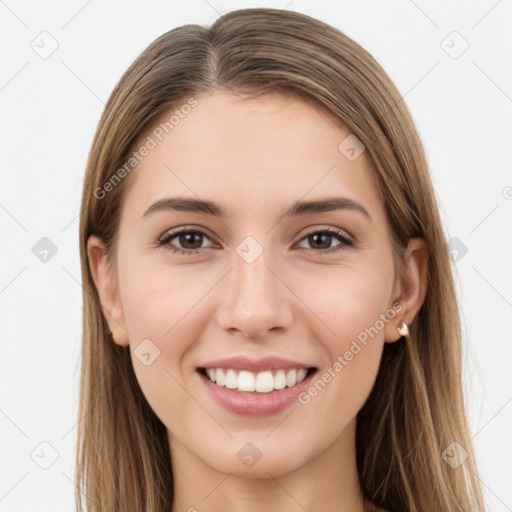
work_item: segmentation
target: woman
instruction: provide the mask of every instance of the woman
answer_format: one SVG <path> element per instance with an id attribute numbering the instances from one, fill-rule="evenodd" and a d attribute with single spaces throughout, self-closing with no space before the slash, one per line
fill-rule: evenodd
<path id="1" fill-rule="evenodd" d="M 314 511 L 455 511 L 484 510 L 464 409 L 461 382 L 461 334 L 449 256 L 421 141 L 401 96 L 382 68 L 363 48 L 334 28 L 300 13 L 274 9 L 246 9 L 227 13 L 209 27 L 189 25 L 174 29 L 155 40 L 126 71 L 108 101 L 92 145 L 84 183 L 80 224 L 80 245 L 84 291 L 84 324 L 77 471 L 77 508 L 85 497 L 88 510 L 145 511 L 309 510 Z"/>

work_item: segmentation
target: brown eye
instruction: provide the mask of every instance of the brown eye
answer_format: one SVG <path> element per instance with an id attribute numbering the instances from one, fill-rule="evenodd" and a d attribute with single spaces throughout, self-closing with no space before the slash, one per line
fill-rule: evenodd
<path id="1" fill-rule="evenodd" d="M 305 239 L 312 249 L 305 248 L 310 251 L 322 255 L 345 249 L 353 245 L 352 241 L 343 231 L 333 228 L 330 228 L 321 230 L 312 231 L 305 236 L 301 241 Z M 333 239 L 337 239 L 342 243 L 336 244 L 333 248 L 331 245 Z"/>
<path id="2" fill-rule="evenodd" d="M 312 246 L 313 248 L 318 249 L 325 249 L 330 248 L 331 243 L 334 236 L 327 234 L 323 234 L 317 233 L 319 234 L 308 235 L 308 241 Z"/>
<path id="3" fill-rule="evenodd" d="M 196 249 L 201 247 L 202 243 L 202 234 L 195 232 L 184 232 L 176 236 L 178 237 L 179 242 L 184 248 L 189 249 Z"/>
<path id="4" fill-rule="evenodd" d="M 204 239 L 210 239 L 207 235 L 201 231 L 188 229 L 181 229 L 167 234 L 158 241 L 158 246 L 163 246 L 172 251 L 187 255 L 197 253 L 202 248 L 207 248 L 212 246 L 203 246 Z M 176 239 L 176 242 L 172 243 L 170 242 Z"/>

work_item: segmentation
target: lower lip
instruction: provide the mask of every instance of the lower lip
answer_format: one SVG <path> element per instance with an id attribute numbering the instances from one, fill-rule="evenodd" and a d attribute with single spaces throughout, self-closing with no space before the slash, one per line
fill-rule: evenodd
<path id="1" fill-rule="evenodd" d="M 218 385 L 213 382 L 199 371 L 198 372 L 208 391 L 217 403 L 227 410 L 236 414 L 244 416 L 266 416 L 275 414 L 285 409 L 297 400 L 299 394 L 305 391 L 310 383 L 310 379 L 317 372 L 313 372 L 302 381 L 294 386 L 289 388 L 287 387 L 280 390 L 276 390 L 266 393 L 249 392 L 234 390 Z"/>

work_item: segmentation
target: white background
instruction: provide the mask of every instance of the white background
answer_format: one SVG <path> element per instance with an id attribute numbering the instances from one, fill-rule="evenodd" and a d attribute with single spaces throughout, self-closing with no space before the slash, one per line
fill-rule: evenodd
<path id="1" fill-rule="evenodd" d="M 460 238 L 468 252 L 453 265 L 462 308 L 465 342 L 465 376 L 471 427 L 490 512 L 512 511 L 512 368 L 512 276 L 511 265 L 512 227 L 512 72 L 512 1 L 447 2 L 419 0 L 373 1 L 279 1 L 253 2 L 210 0 L 171 1 L 55 0 L 46 2 L 0 2 L 0 105 L 1 153 L 0 222 L 2 233 L 0 281 L 1 344 L 0 361 L 0 512 L 29 511 L 68 511 L 73 509 L 78 363 L 81 335 L 81 293 L 78 245 L 78 213 L 87 154 L 104 105 L 116 82 L 135 57 L 160 34 L 186 23 L 210 24 L 223 12 L 245 7 L 276 7 L 302 12 L 334 25 L 371 52 L 389 74 L 405 98 L 424 142 L 447 236 Z M 44 30 L 58 42 L 57 50 L 44 60 L 30 46 Z M 31 249 L 44 236 L 56 245 L 58 251 L 46 264 L 37 259 Z M 59 456 L 48 469 L 43 469 L 33 460 L 51 462 L 52 449 L 40 442 L 50 443 Z M 452 58 L 465 44 L 453 31 L 457 31 L 470 46 L 457 58 Z"/>

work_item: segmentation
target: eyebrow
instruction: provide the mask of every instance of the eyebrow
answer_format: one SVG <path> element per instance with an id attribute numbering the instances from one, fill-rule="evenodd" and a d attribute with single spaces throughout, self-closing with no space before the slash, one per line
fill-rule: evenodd
<path id="1" fill-rule="evenodd" d="M 155 202 L 144 212 L 143 217 L 148 217 L 157 212 L 176 211 L 190 212 L 209 215 L 224 219 L 233 216 L 218 203 L 213 201 L 181 197 L 168 197 Z M 318 213 L 328 212 L 338 210 L 346 210 L 359 212 L 371 222 L 373 222 L 371 215 L 363 205 L 352 199 L 345 197 L 330 197 L 309 201 L 297 201 L 287 210 L 283 213 L 283 217 L 294 217 Z"/>

